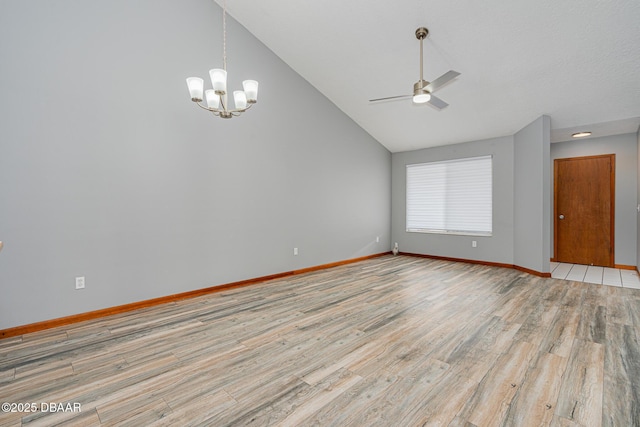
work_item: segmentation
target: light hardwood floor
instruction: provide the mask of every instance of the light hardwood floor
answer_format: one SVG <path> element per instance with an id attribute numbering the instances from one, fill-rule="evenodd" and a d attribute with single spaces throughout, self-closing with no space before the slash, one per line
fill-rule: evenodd
<path id="1" fill-rule="evenodd" d="M 41 425 L 84 425 L 339 426 L 589 426 L 640 427 L 640 291 L 536 277 L 515 270 L 402 256 L 380 258 L 237 289 L 57 329 L 0 340 L 0 403 L 80 403 L 82 412 L 0 413 L 0 426 Z"/>

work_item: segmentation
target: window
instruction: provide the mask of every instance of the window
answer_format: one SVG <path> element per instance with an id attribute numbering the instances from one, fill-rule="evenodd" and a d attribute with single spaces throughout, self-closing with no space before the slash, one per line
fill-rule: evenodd
<path id="1" fill-rule="evenodd" d="M 409 165 L 406 166 L 407 203 L 406 232 L 443 233 L 478 235 L 492 235 L 492 156 L 478 157 Z"/>

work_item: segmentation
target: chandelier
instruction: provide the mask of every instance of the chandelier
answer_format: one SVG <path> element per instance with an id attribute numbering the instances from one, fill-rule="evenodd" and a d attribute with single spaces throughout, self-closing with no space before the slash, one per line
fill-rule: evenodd
<path id="1" fill-rule="evenodd" d="M 227 98 L 226 43 L 226 0 L 223 0 L 223 69 L 211 69 L 209 73 L 213 88 L 208 90 L 204 91 L 204 99 L 206 99 L 206 106 L 202 104 L 203 99 L 204 81 L 198 77 L 190 77 L 186 79 L 187 84 L 191 99 L 194 102 L 201 108 L 211 112 L 216 116 L 228 119 L 234 116 L 238 116 L 247 110 L 257 102 L 258 82 L 254 80 L 247 80 L 243 81 L 243 90 L 234 91 L 233 94 L 235 109 L 230 109 Z"/>

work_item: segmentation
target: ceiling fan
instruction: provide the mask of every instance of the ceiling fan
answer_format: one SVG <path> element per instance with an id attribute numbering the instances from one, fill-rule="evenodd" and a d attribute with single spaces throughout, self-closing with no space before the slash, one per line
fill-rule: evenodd
<path id="1" fill-rule="evenodd" d="M 461 74 L 457 71 L 451 70 L 440 76 L 432 82 L 425 81 L 423 78 L 423 41 L 429 33 L 428 29 L 424 27 L 420 27 L 415 32 L 416 37 L 420 42 L 420 80 L 414 84 L 413 95 L 404 95 L 373 99 L 368 102 L 373 102 L 402 99 L 412 97 L 415 104 L 421 104 L 428 103 L 438 109 L 442 109 L 450 105 L 432 94 L 435 91 Z"/>

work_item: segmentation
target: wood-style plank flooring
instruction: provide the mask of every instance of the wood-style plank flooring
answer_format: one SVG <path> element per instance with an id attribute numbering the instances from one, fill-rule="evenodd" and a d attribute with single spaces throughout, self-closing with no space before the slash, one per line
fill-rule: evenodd
<path id="1" fill-rule="evenodd" d="M 221 426 L 423 426 L 640 426 L 640 291 L 531 276 L 514 270 L 402 256 L 388 256 L 273 281 L 102 319 L 0 341 L 0 402 L 80 404 L 81 412 L 44 411 L 0 413 L 0 426 L 42 425 Z"/>

